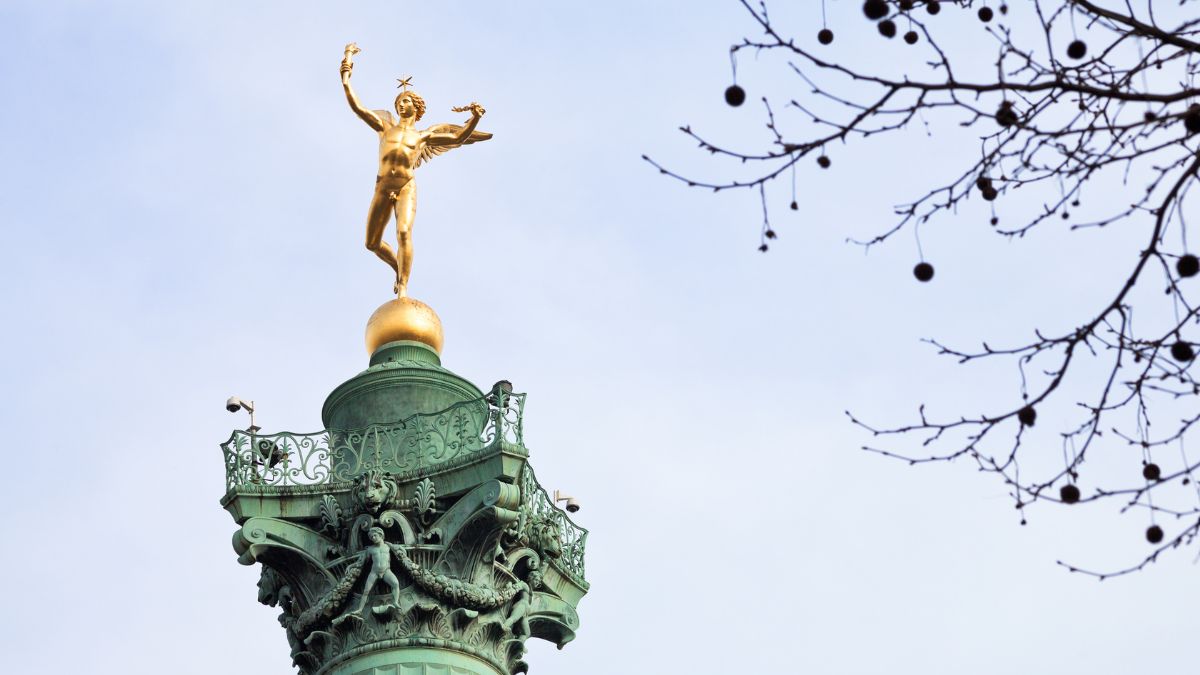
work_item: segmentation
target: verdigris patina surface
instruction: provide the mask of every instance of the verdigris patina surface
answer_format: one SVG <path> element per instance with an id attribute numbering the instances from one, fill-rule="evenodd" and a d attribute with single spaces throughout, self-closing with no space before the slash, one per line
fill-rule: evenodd
<path id="1" fill-rule="evenodd" d="M 459 672 L 510 674 L 527 670 L 522 658 L 525 640 L 535 636 L 565 646 L 578 628 L 577 604 L 588 589 L 584 566 L 585 532 L 551 501 L 534 476 L 523 441 L 524 395 L 511 393 L 505 381 L 477 399 L 462 401 L 444 409 L 356 429 L 331 429 L 309 434 L 236 431 L 224 445 L 227 491 L 222 503 L 239 525 L 233 544 L 242 564 L 262 563 L 259 601 L 279 608 L 293 663 L 305 674 L 392 672 L 378 668 L 409 664 L 452 665 Z M 427 388 L 426 378 L 445 375 L 432 350 L 425 348 L 427 372 L 389 381 L 390 388 Z M 422 370 L 411 360 L 403 365 L 410 371 Z"/>

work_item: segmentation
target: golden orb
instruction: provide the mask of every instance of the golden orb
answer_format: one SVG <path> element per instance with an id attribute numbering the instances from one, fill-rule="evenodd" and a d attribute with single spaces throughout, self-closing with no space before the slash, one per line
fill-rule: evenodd
<path id="1" fill-rule="evenodd" d="M 404 340 L 420 342 L 427 345 L 440 355 L 443 342 L 443 329 L 439 318 L 432 308 L 420 301 L 407 297 L 400 297 L 383 304 L 372 314 L 367 323 L 365 340 L 368 353 L 372 354 L 383 345 L 391 342 Z"/>

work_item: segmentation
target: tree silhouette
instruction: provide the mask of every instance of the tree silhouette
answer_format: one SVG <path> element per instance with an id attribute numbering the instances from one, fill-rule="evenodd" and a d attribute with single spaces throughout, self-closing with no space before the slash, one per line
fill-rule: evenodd
<path id="1" fill-rule="evenodd" d="M 792 37 L 772 21 L 766 4 L 739 0 L 761 35 L 730 47 L 735 82 L 723 93 L 728 106 L 742 106 L 748 95 L 736 82 L 737 56 L 745 52 L 782 54 L 801 88 L 778 114 L 766 97 L 762 99 L 770 144 L 752 152 L 716 145 L 686 125 L 680 130 L 711 155 L 728 157 L 755 169 L 750 179 L 702 181 L 645 158 L 661 172 L 699 189 L 757 191 L 762 201 L 761 251 L 776 237 L 767 207 L 776 179 L 795 179 L 795 163 L 815 159 L 822 169 L 833 165 L 825 149 L 917 128 L 932 134 L 941 126 L 958 124 L 977 133 L 978 145 L 961 148 L 961 163 L 946 181 L 931 177 L 928 191 L 901 205 L 875 236 L 855 243 L 869 248 L 935 219 L 953 219 L 959 207 L 976 198 L 990 203 L 992 230 L 1002 238 L 1020 238 L 1054 220 L 1068 220 L 1087 192 L 1117 206 L 1083 222 L 1071 222 L 1070 230 L 1119 227 L 1140 233 L 1127 267 L 1106 272 L 1096 280 L 1114 287 L 1104 303 L 1081 309 L 1072 329 L 1057 333 L 1035 330 L 1030 340 L 1012 346 L 960 349 L 930 339 L 938 353 L 964 362 L 1007 360 L 1021 376 L 1010 405 L 987 414 L 927 415 L 923 404 L 911 425 L 876 427 L 851 414 L 851 421 L 888 443 L 864 449 L 917 464 L 968 458 L 1006 482 L 1020 512 L 1038 501 L 1069 505 L 1107 500 L 1119 502 L 1121 513 L 1143 512 L 1150 549 L 1137 564 L 1111 572 L 1090 572 L 1060 561 L 1068 569 L 1104 578 L 1142 569 L 1168 550 L 1194 543 L 1200 533 L 1200 450 L 1189 456 L 1185 443 L 1200 420 L 1200 387 L 1193 369 L 1200 311 L 1186 295 L 1196 291 L 1200 261 L 1188 249 L 1186 220 L 1200 163 L 1200 90 L 1194 84 L 1200 65 L 1200 20 L 1193 0 L 1158 1 L 1022 0 L 1011 7 L 995 0 L 870 0 L 820 4 L 822 26 L 810 36 Z M 825 13 L 836 6 L 838 27 L 878 32 L 880 39 L 900 38 L 912 48 L 910 60 L 866 66 L 834 51 L 838 42 Z M 1048 463 L 1045 444 L 1028 441 L 1037 422 L 1060 426 L 1061 458 Z M 960 66 L 987 53 L 987 77 L 963 76 Z M 934 280 L 935 266 L 922 258 L 912 272 L 919 283 Z M 982 37 L 964 47 L 954 36 L 982 24 Z M 1140 472 L 1115 468 L 1133 452 L 1141 462 Z M 1016 224 L 1001 224 L 1000 213 L 1016 213 Z M 793 138 L 791 127 L 818 131 Z"/>

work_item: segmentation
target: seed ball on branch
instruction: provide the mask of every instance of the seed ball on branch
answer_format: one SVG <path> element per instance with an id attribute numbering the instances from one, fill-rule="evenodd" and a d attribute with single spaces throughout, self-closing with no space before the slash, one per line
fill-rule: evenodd
<path id="1" fill-rule="evenodd" d="M 984 176 L 979 176 L 976 181 L 976 187 L 982 190 L 992 186 L 992 181 L 990 177 Z"/>
<path id="2" fill-rule="evenodd" d="M 825 155 L 822 155 L 817 158 L 817 162 L 820 167 L 826 169 L 831 166 L 831 161 L 829 157 Z"/>
<path id="3" fill-rule="evenodd" d="M 868 19 L 877 20 L 884 18 L 889 12 L 888 3 L 884 0 L 866 0 L 863 5 L 863 12 Z"/>
<path id="4" fill-rule="evenodd" d="M 1177 271 L 1180 277 L 1192 277 L 1200 273 L 1200 261 L 1195 254 L 1185 254 L 1179 258 L 1176 264 Z"/>
<path id="5" fill-rule="evenodd" d="M 1145 536 L 1148 542 L 1152 544 L 1158 544 L 1163 540 L 1164 536 L 1163 530 L 1158 525 L 1151 525 L 1146 531 Z"/>
<path id="6" fill-rule="evenodd" d="M 1189 362 L 1193 360 L 1195 356 L 1194 350 L 1190 344 L 1182 340 L 1173 344 L 1170 349 L 1172 357 L 1181 362 Z"/>
<path id="7" fill-rule="evenodd" d="M 986 23 L 991 21 L 994 17 L 994 13 L 992 9 L 988 7 L 984 6 L 978 10 L 978 17 L 982 22 Z"/>
<path id="8" fill-rule="evenodd" d="M 903 11 L 908 11 L 912 10 L 915 6 L 915 0 L 900 0 L 899 4 L 899 8 Z"/>
<path id="9" fill-rule="evenodd" d="M 1183 118 L 1185 128 L 1189 134 L 1194 134 L 1200 132 L 1200 105 L 1196 104 L 1192 104 L 1188 109 Z"/>
<path id="10" fill-rule="evenodd" d="M 728 87 L 725 91 L 724 95 L 726 103 L 733 107 L 738 107 L 744 103 L 746 96 L 744 89 L 735 84 Z"/>
<path id="11" fill-rule="evenodd" d="M 1079 39 L 1073 41 L 1068 45 L 1067 54 L 1070 58 L 1078 60 L 1084 58 L 1087 52 L 1087 44 Z"/>
<path id="12" fill-rule="evenodd" d="M 790 203 L 790 209 L 793 210 L 798 210 L 798 204 L 795 200 Z"/>
<path id="13" fill-rule="evenodd" d="M 904 34 L 904 40 L 907 44 L 912 45 L 917 43 L 919 39 L 918 32 L 910 30 Z"/>
<path id="14" fill-rule="evenodd" d="M 927 12 L 931 15 L 935 15 L 939 13 L 941 9 L 939 0 L 929 0 L 926 4 L 926 8 Z"/>
<path id="15" fill-rule="evenodd" d="M 996 122 L 1006 128 L 1018 124 L 1019 119 L 1011 101 L 1005 101 L 1000 104 L 995 115 Z"/>
<path id="16" fill-rule="evenodd" d="M 887 16 L 890 11 L 886 0 L 866 0 L 863 5 L 863 11 L 865 16 L 870 20 L 877 21 Z"/>
<path id="17" fill-rule="evenodd" d="M 894 38 L 897 33 L 897 27 L 895 23 L 889 19 L 878 22 L 877 27 L 880 34 L 889 39 Z"/>
<path id="18" fill-rule="evenodd" d="M 1147 110 L 1144 114 L 1144 120 L 1147 122 L 1154 122 L 1157 118 L 1157 114 L 1153 111 Z"/>
<path id="19" fill-rule="evenodd" d="M 921 262 L 916 265 L 913 270 L 913 273 L 916 279 L 921 282 L 928 282 L 934 277 L 934 269 L 932 265 L 926 262 Z"/>
<path id="20" fill-rule="evenodd" d="M 1161 477 L 1161 469 L 1156 463 L 1148 463 L 1143 466 L 1142 474 L 1145 479 L 1151 481 L 1158 481 Z"/>
<path id="21" fill-rule="evenodd" d="M 818 40 L 821 44 L 826 45 L 832 43 L 834 36 L 833 32 L 826 28 L 819 31 L 817 36 Z"/>
<path id="22" fill-rule="evenodd" d="M 981 189 L 981 195 L 983 199 L 990 202 L 995 200 L 998 196 L 998 191 L 994 188 L 990 186 Z"/>
<path id="23" fill-rule="evenodd" d="M 1018 419 L 1023 426 L 1031 427 L 1035 424 L 1037 416 L 1036 410 L 1031 406 L 1027 405 L 1019 410 L 1017 414 Z"/>
<path id="24" fill-rule="evenodd" d="M 1074 484 L 1067 484 L 1060 488 L 1060 498 L 1062 502 L 1069 504 L 1073 504 L 1079 501 L 1081 495 L 1079 490 Z"/>

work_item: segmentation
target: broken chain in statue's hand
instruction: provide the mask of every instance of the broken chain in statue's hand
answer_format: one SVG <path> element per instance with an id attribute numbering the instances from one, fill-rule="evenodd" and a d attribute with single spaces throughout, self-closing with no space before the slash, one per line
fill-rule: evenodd
<path id="1" fill-rule="evenodd" d="M 452 108 L 452 112 L 461 112 L 470 111 L 474 117 L 479 118 L 485 114 L 486 110 L 481 105 L 476 102 L 473 102 L 466 106 L 456 107 Z"/>

